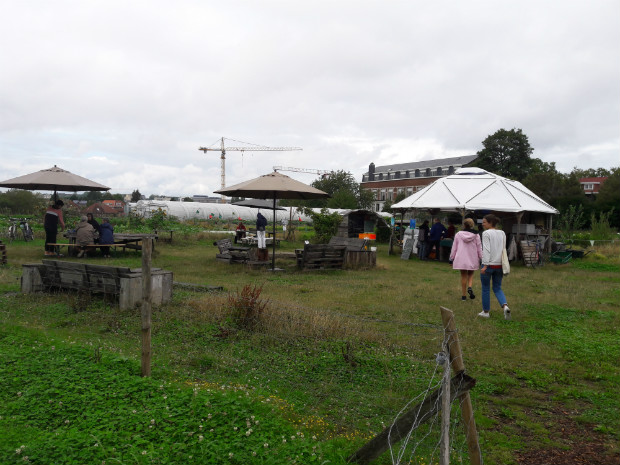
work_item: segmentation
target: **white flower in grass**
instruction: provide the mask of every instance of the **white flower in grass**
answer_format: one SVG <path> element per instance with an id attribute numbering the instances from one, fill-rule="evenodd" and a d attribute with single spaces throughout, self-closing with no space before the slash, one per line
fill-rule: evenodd
<path id="1" fill-rule="evenodd" d="M 203 441 L 204 437 L 201 435 L 199 435 L 198 440 L 199 438 L 199 442 Z"/>
<path id="2" fill-rule="evenodd" d="M 282 442 L 285 443 L 288 441 L 286 439 L 282 439 Z"/>
<path id="3" fill-rule="evenodd" d="M 254 451 L 252 451 L 252 456 L 256 456 L 256 452 Z"/>
<path id="4" fill-rule="evenodd" d="M 269 444 L 268 443 L 264 443 L 264 448 L 268 448 L 269 446 Z"/>
<path id="5" fill-rule="evenodd" d="M 145 451 L 144 449 L 142 452 L 142 455 L 146 455 L 147 453 L 146 449 Z"/>
<path id="6" fill-rule="evenodd" d="M 151 424 L 155 424 L 155 419 L 151 419 Z"/>
<path id="7" fill-rule="evenodd" d="M 234 454 L 231 452 L 229 454 L 229 458 L 232 458 Z"/>
<path id="8" fill-rule="evenodd" d="M 235 430 L 233 431 L 237 431 L 238 429 L 239 428 L 235 426 L 233 429 Z"/>

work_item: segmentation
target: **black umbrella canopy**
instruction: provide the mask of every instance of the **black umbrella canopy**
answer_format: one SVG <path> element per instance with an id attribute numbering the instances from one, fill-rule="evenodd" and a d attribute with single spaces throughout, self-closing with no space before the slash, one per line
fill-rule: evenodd
<path id="1" fill-rule="evenodd" d="M 0 182 L 0 187 L 4 187 L 31 190 L 66 191 L 76 192 L 81 191 L 106 191 L 111 188 L 108 187 L 60 168 L 55 165 L 53 167 Z"/>
<path id="2" fill-rule="evenodd" d="M 275 172 L 260 176 L 257 178 L 247 181 L 216 191 L 215 193 L 232 196 L 243 197 L 251 197 L 257 199 L 268 199 L 272 201 L 273 217 L 273 235 L 272 270 L 275 270 L 275 221 L 276 199 L 312 199 L 329 197 L 329 194 L 291 178 L 278 172 Z"/>

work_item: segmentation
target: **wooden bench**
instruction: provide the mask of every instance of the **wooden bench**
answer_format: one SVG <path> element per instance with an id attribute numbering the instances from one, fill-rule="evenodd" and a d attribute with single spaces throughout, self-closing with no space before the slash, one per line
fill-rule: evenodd
<path id="1" fill-rule="evenodd" d="M 235 263 L 246 263 L 249 259 L 249 247 L 242 247 L 234 246 L 230 238 L 227 238 L 214 242 L 214 245 L 218 247 L 218 253 L 216 253 L 216 260 L 232 264 Z"/>
<path id="2" fill-rule="evenodd" d="M 71 253 L 73 248 L 82 247 L 80 248 L 85 248 L 88 250 L 96 251 L 97 248 L 106 247 L 115 248 L 122 248 L 123 251 L 127 248 L 135 250 L 141 250 L 141 245 L 137 244 L 130 243 L 126 244 L 91 244 L 80 246 L 74 243 L 47 243 L 46 245 L 50 246 L 59 247 L 68 247 L 67 253 Z"/>
<path id="3" fill-rule="evenodd" d="M 42 260 L 42 264 L 24 264 L 22 278 L 22 293 L 39 292 L 54 289 L 67 289 L 96 294 L 102 294 L 112 296 L 119 299 L 119 305 L 122 309 L 133 308 L 142 300 L 142 270 L 123 267 L 87 264 L 83 262 L 74 262 L 58 260 Z M 152 286 L 151 302 L 156 305 L 172 300 L 172 272 L 155 268 L 151 270 Z"/>
<path id="4" fill-rule="evenodd" d="M 346 248 L 345 246 L 334 246 L 327 244 L 305 244 L 304 249 L 300 249 L 296 250 L 298 267 L 303 270 L 310 269 L 341 269 L 344 267 Z"/>

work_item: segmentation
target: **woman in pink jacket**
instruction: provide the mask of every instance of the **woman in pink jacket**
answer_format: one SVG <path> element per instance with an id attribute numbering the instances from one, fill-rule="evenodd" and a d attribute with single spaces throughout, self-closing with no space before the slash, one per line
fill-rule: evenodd
<path id="1" fill-rule="evenodd" d="M 453 269 L 460 270 L 461 277 L 462 297 L 462 301 L 467 301 L 466 291 L 471 299 L 475 298 L 472 288 L 474 271 L 478 269 L 482 255 L 482 247 L 480 237 L 474 229 L 474 221 L 470 218 L 466 218 L 463 223 L 463 230 L 458 232 L 455 236 L 451 251 L 450 258 L 453 264 Z"/>

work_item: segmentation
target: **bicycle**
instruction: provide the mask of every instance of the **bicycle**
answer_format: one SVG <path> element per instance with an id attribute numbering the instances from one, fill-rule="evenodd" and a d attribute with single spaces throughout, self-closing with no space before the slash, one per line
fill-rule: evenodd
<path id="1" fill-rule="evenodd" d="M 34 240 L 34 234 L 28 222 L 28 218 L 10 218 L 11 223 L 8 230 L 9 242 L 12 243 L 12 241 L 16 239 L 19 234 L 19 230 L 21 230 L 23 237 L 26 242 Z"/>
<path id="2" fill-rule="evenodd" d="M 539 266 L 544 266 L 543 246 L 541 242 L 537 240 L 538 241 L 534 241 L 535 248 L 530 254 L 530 258 L 529 262 L 532 268 L 541 267 Z M 528 245 L 531 245 L 529 241 L 528 240 Z"/>

